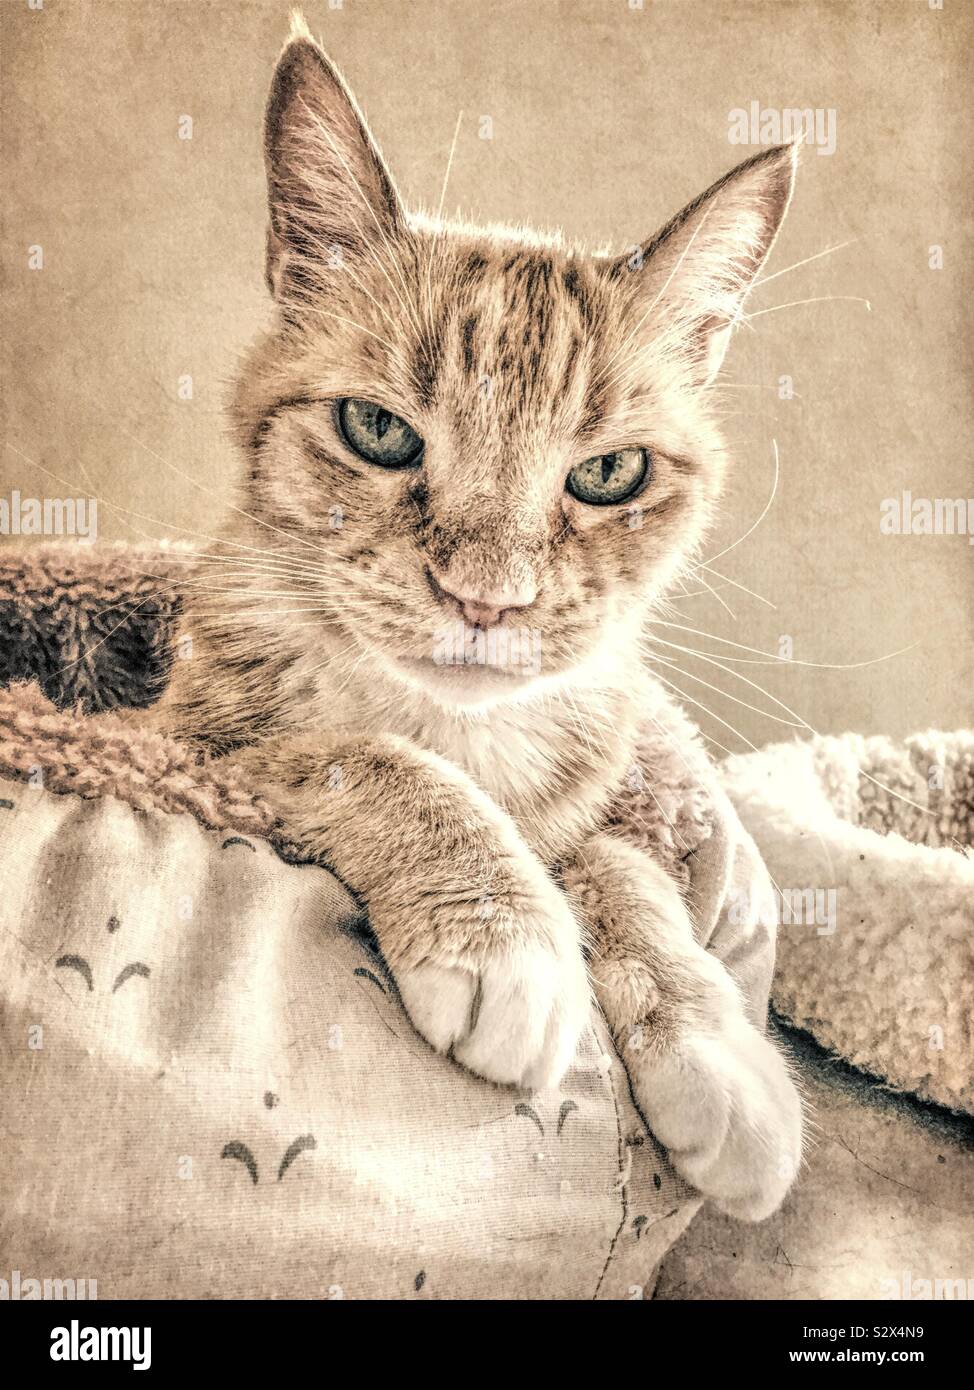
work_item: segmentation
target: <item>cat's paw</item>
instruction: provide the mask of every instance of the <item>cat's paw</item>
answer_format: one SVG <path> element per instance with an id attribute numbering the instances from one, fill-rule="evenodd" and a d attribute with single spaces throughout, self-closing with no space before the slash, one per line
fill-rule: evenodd
<path id="1" fill-rule="evenodd" d="M 590 1012 L 590 993 L 586 970 L 571 927 L 558 934 L 569 939 L 561 946 L 553 946 L 547 923 L 526 921 L 522 913 L 515 933 L 506 932 L 500 922 L 494 934 L 496 943 L 481 949 L 476 959 L 464 956 L 393 969 L 401 999 L 415 1027 L 437 1051 L 446 1053 L 474 1073 L 492 1081 L 537 1090 L 556 1086 L 571 1064 Z"/>
<path id="2" fill-rule="evenodd" d="M 653 1134 L 666 1149 L 676 1170 L 728 1215 L 744 1221 L 762 1221 L 779 1207 L 797 1174 L 801 1162 L 803 1129 L 801 1103 L 782 1056 L 769 1040 L 738 1014 L 710 1033 L 690 1034 L 676 1047 L 658 1052 L 628 1052 L 627 1058 L 639 1106 Z"/>

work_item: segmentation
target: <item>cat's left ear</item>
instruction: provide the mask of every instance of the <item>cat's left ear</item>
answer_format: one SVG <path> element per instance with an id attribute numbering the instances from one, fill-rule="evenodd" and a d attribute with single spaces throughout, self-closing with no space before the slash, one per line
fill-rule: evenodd
<path id="1" fill-rule="evenodd" d="M 364 255 L 369 243 L 382 243 L 404 226 L 405 214 L 389 172 L 347 85 L 298 15 L 294 15 L 290 35 L 275 69 L 265 121 L 265 148 L 270 220 L 267 250 L 267 281 L 276 295 L 288 266 L 299 281 L 340 266 L 344 258 Z"/>
<path id="2" fill-rule="evenodd" d="M 683 357 L 695 382 L 710 382 L 718 372 L 747 294 L 770 252 L 790 202 L 798 157 L 798 141 L 765 150 L 736 167 L 680 212 L 643 247 L 611 264 L 608 273 L 614 280 L 629 287 L 640 330 L 648 335 L 663 336 L 675 354 Z"/>

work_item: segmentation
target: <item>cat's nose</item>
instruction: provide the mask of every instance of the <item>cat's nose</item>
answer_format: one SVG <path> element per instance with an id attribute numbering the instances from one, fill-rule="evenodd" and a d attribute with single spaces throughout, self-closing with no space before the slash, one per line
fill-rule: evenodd
<path id="1" fill-rule="evenodd" d="M 451 600 L 458 605 L 465 620 L 473 626 L 487 628 L 498 624 L 506 614 L 529 606 L 537 595 L 533 585 L 503 585 L 495 587 L 485 587 L 455 584 L 449 577 L 440 575 L 430 569 L 430 578 L 438 596 Z"/>
<path id="2" fill-rule="evenodd" d="M 459 596 L 455 596 L 460 605 L 462 614 L 469 624 L 483 628 L 487 628 L 498 623 L 505 612 L 509 609 L 510 605 L 504 608 L 476 601 L 467 600 Z"/>

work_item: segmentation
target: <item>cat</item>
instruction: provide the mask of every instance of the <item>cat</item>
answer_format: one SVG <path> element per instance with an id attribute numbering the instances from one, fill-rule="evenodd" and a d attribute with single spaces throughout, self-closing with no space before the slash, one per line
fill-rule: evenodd
<path id="1" fill-rule="evenodd" d="M 595 995 L 621 1050 L 636 1029 L 643 1045 L 624 1053 L 642 1114 L 684 1177 L 733 1216 L 761 1220 L 780 1204 L 801 1163 L 802 1108 L 780 1052 L 746 1015 L 739 989 L 722 963 L 696 943 L 681 887 L 662 857 L 636 849 L 608 825 L 608 810 L 631 765 L 647 712 L 664 698 L 640 652 L 644 619 L 701 545 L 719 493 L 726 458 L 709 393 L 748 289 L 767 257 L 791 198 L 797 147 L 768 148 L 727 174 L 626 260 L 588 254 L 554 236 L 457 224 L 407 211 L 348 87 L 301 20 L 296 19 L 273 76 L 264 136 L 270 210 L 265 269 L 276 317 L 243 366 L 231 413 L 248 467 L 238 507 L 197 588 L 186 585 L 184 627 L 194 642 L 153 715 L 158 728 L 241 765 L 274 804 L 284 836 L 332 867 L 360 898 L 414 1025 L 433 1047 L 490 1081 L 538 1089 L 557 1084 L 571 1063 Z"/>

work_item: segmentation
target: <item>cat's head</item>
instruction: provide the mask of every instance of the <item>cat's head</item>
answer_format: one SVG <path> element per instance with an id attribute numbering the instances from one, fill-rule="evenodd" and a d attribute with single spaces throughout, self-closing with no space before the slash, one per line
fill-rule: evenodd
<path id="1" fill-rule="evenodd" d="M 720 488 L 724 456 L 709 390 L 746 294 L 768 254 L 791 197 L 797 146 L 773 147 L 746 161 L 683 210 L 637 252 L 618 259 L 590 255 L 553 237 L 461 225 L 407 213 L 352 97 L 319 47 L 299 25 L 284 50 L 274 78 L 265 128 L 270 205 L 266 275 L 276 303 L 276 325 L 249 359 L 235 400 L 236 421 L 251 458 L 246 508 L 266 524 L 261 538 L 314 568 L 325 616 L 380 674 L 429 690 L 446 705 L 489 703 L 596 668 L 637 640 L 639 620 L 699 547 Z"/>

